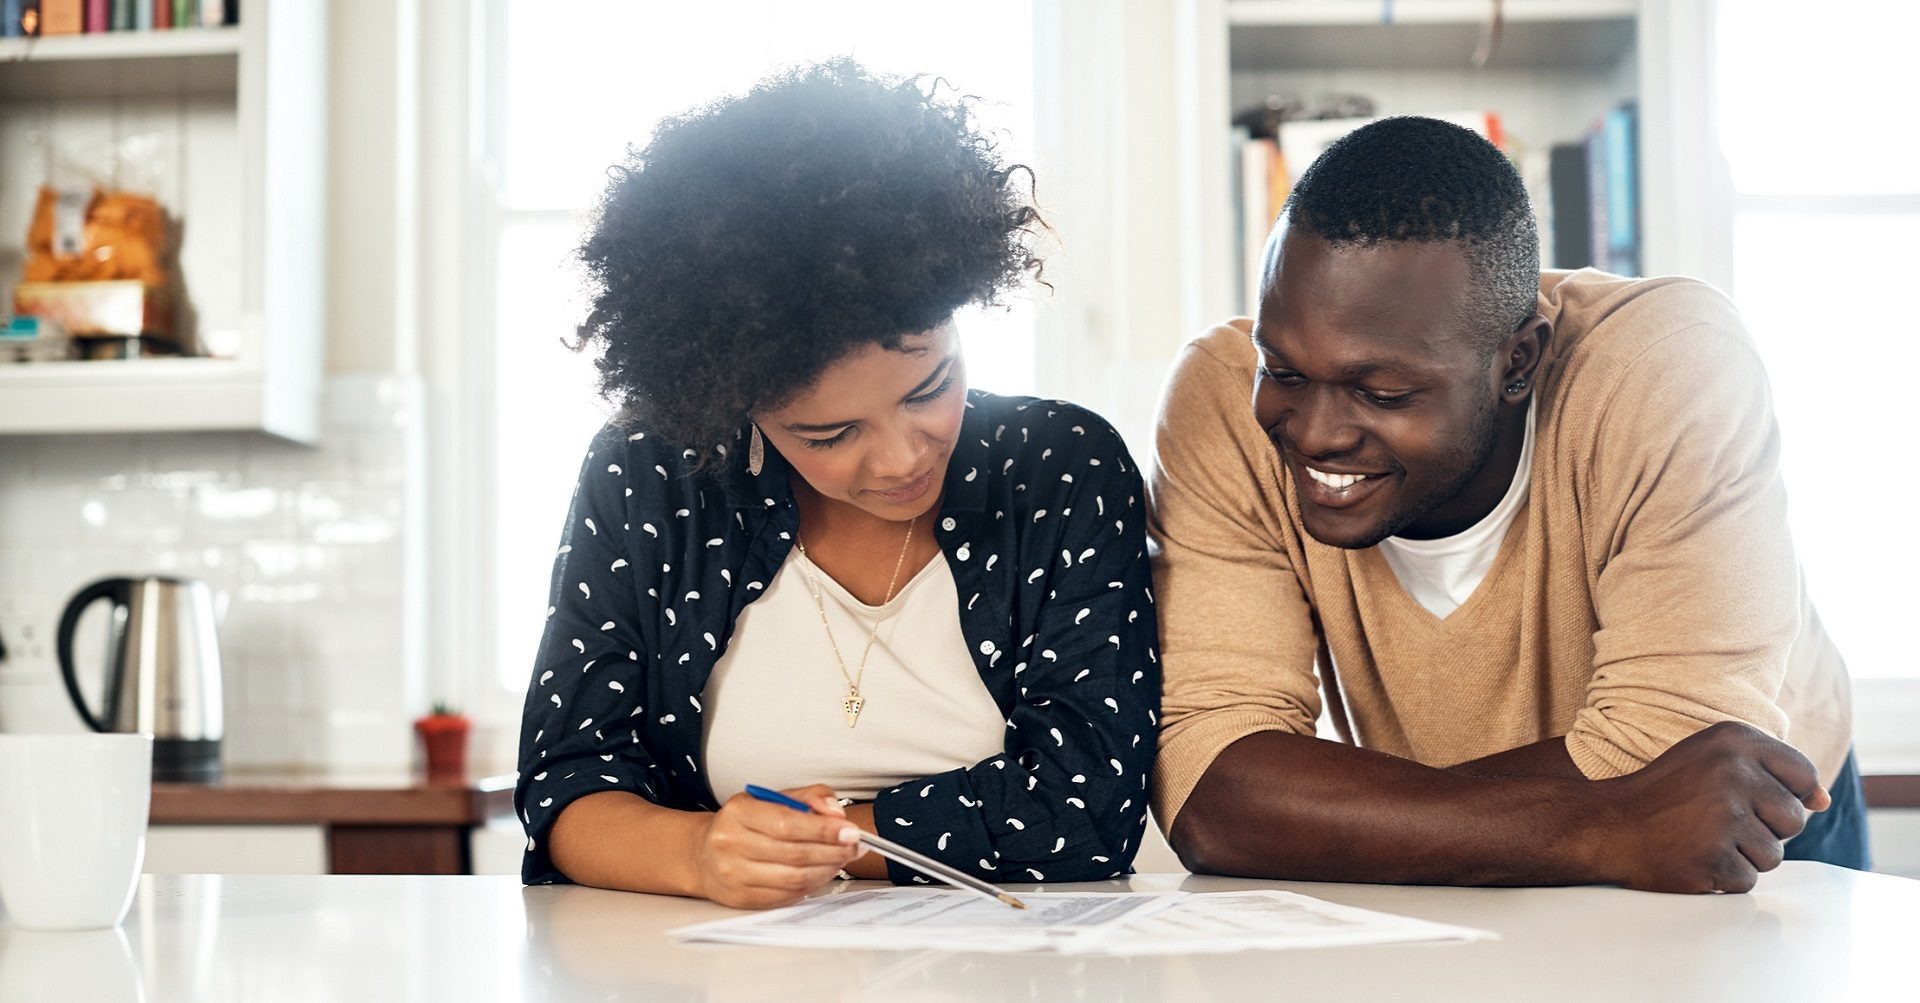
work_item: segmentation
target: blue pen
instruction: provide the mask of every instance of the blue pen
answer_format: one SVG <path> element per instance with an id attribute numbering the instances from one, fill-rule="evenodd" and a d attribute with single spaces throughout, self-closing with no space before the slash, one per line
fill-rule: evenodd
<path id="1" fill-rule="evenodd" d="M 860 841 L 874 852 L 936 879 L 1018 909 L 1027 909 L 1026 904 L 998 887 L 883 837 L 862 831 Z M 805 813 L 811 813 L 812 809 L 807 804 L 777 791 L 750 784 L 745 786 L 745 792 L 755 799 L 779 805 Z"/>

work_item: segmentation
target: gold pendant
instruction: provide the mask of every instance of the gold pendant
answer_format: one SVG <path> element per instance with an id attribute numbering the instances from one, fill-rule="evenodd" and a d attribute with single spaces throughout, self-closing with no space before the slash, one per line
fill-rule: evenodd
<path id="1" fill-rule="evenodd" d="M 847 696 L 842 699 L 843 709 L 847 718 L 848 727 L 852 729 L 857 723 L 858 717 L 864 704 L 864 699 L 855 690 L 850 690 Z"/>

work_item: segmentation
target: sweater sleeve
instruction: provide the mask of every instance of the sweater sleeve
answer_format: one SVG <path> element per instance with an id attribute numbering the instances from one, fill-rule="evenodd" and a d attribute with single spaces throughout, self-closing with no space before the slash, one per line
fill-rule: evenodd
<path id="1" fill-rule="evenodd" d="M 1251 375 L 1211 353 L 1235 343 L 1219 332 L 1186 347 L 1172 374 L 1160 406 L 1155 439 L 1155 465 L 1150 482 L 1153 565 L 1160 616 L 1164 674 L 1161 750 L 1154 781 L 1154 811 L 1163 830 L 1170 832 L 1181 806 L 1219 753 L 1242 737 L 1266 730 L 1313 735 L 1321 704 L 1313 666 L 1317 635 L 1306 594 L 1284 545 L 1279 502 L 1262 496 L 1262 487 L 1285 475 L 1250 410 Z"/>
<path id="2" fill-rule="evenodd" d="M 1148 777 L 1155 755 L 1158 692 L 1157 633 L 1144 531 L 1145 500 L 1141 479 L 1116 432 L 1087 414 L 1073 444 L 1060 446 L 1038 471 L 1066 489 L 1045 488 L 1048 509 L 1033 513 L 1032 522 L 1061 525 L 1043 544 L 1021 548 L 1026 555 L 1046 554 L 1045 563 L 1021 570 L 1050 595 L 1032 622 L 1032 635 L 1021 648 L 999 654 L 1014 661 L 1015 698 L 1008 716 L 1006 751 L 970 767 L 924 778 L 884 791 L 875 800 L 875 820 L 880 834 L 991 880 L 1076 881 L 1103 879 L 1127 873 L 1146 822 Z M 914 881 L 912 871 L 890 864 L 895 881 Z"/>
<path id="3" fill-rule="evenodd" d="M 611 428 L 597 437 L 582 466 L 552 574 L 549 611 L 523 710 L 516 806 L 529 838 L 523 860 L 523 881 L 532 885 L 567 881 L 553 865 L 545 841 L 554 821 L 571 802 L 590 793 L 624 789 L 658 804 L 667 787 L 656 760 L 627 721 L 641 710 L 642 678 L 651 660 L 637 621 L 640 609 L 626 546 L 624 437 Z"/>
<path id="4" fill-rule="evenodd" d="M 1586 776 L 1599 779 L 1636 771 L 1680 740 L 1719 720 L 1740 720 L 1782 737 L 1788 721 L 1775 702 L 1800 622 L 1799 573 L 1787 526 L 1785 491 L 1779 471 L 1780 440 L 1765 372 L 1753 348 L 1739 329 L 1699 324 L 1664 337 L 1624 366 L 1591 434 L 1589 552 L 1603 558 L 1594 578 L 1595 662 L 1585 704 L 1566 738 L 1567 752 Z"/>

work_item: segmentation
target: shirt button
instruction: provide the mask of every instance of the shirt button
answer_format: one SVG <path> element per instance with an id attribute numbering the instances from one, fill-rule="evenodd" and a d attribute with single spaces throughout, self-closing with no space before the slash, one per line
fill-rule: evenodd
<path id="1" fill-rule="evenodd" d="M 946 517 L 941 524 L 942 528 L 947 531 L 951 531 L 955 529 L 957 524 L 955 519 L 951 517 Z"/>

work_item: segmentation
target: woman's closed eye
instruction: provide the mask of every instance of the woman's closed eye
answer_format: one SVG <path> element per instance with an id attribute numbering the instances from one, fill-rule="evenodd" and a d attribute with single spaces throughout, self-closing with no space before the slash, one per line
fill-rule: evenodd
<path id="1" fill-rule="evenodd" d="M 830 448 L 846 440 L 852 434 L 853 426 L 847 426 L 833 436 L 825 439 L 815 439 L 801 436 L 801 440 L 807 448 L 820 449 Z"/>
<path id="2" fill-rule="evenodd" d="M 912 405 L 922 405 L 933 402 L 946 394 L 954 386 L 955 376 L 950 371 L 943 381 L 931 390 L 921 395 L 907 399 L 907 404 Z"/>
<path id="3" fill-rule="evenodd" d="M 925 393 L 906 399 L 905 404 L 914 407 L 930 404 L 947 394 L 955 385 L 956 376 L 951 369 L 941 383 Z M 830 448 L 847 440 L 853 433 L 856 427 L 850 424 L 831 437 L 821 439 L 801 437 L 803 443 L 807 448 L 818 449 Z"/>

